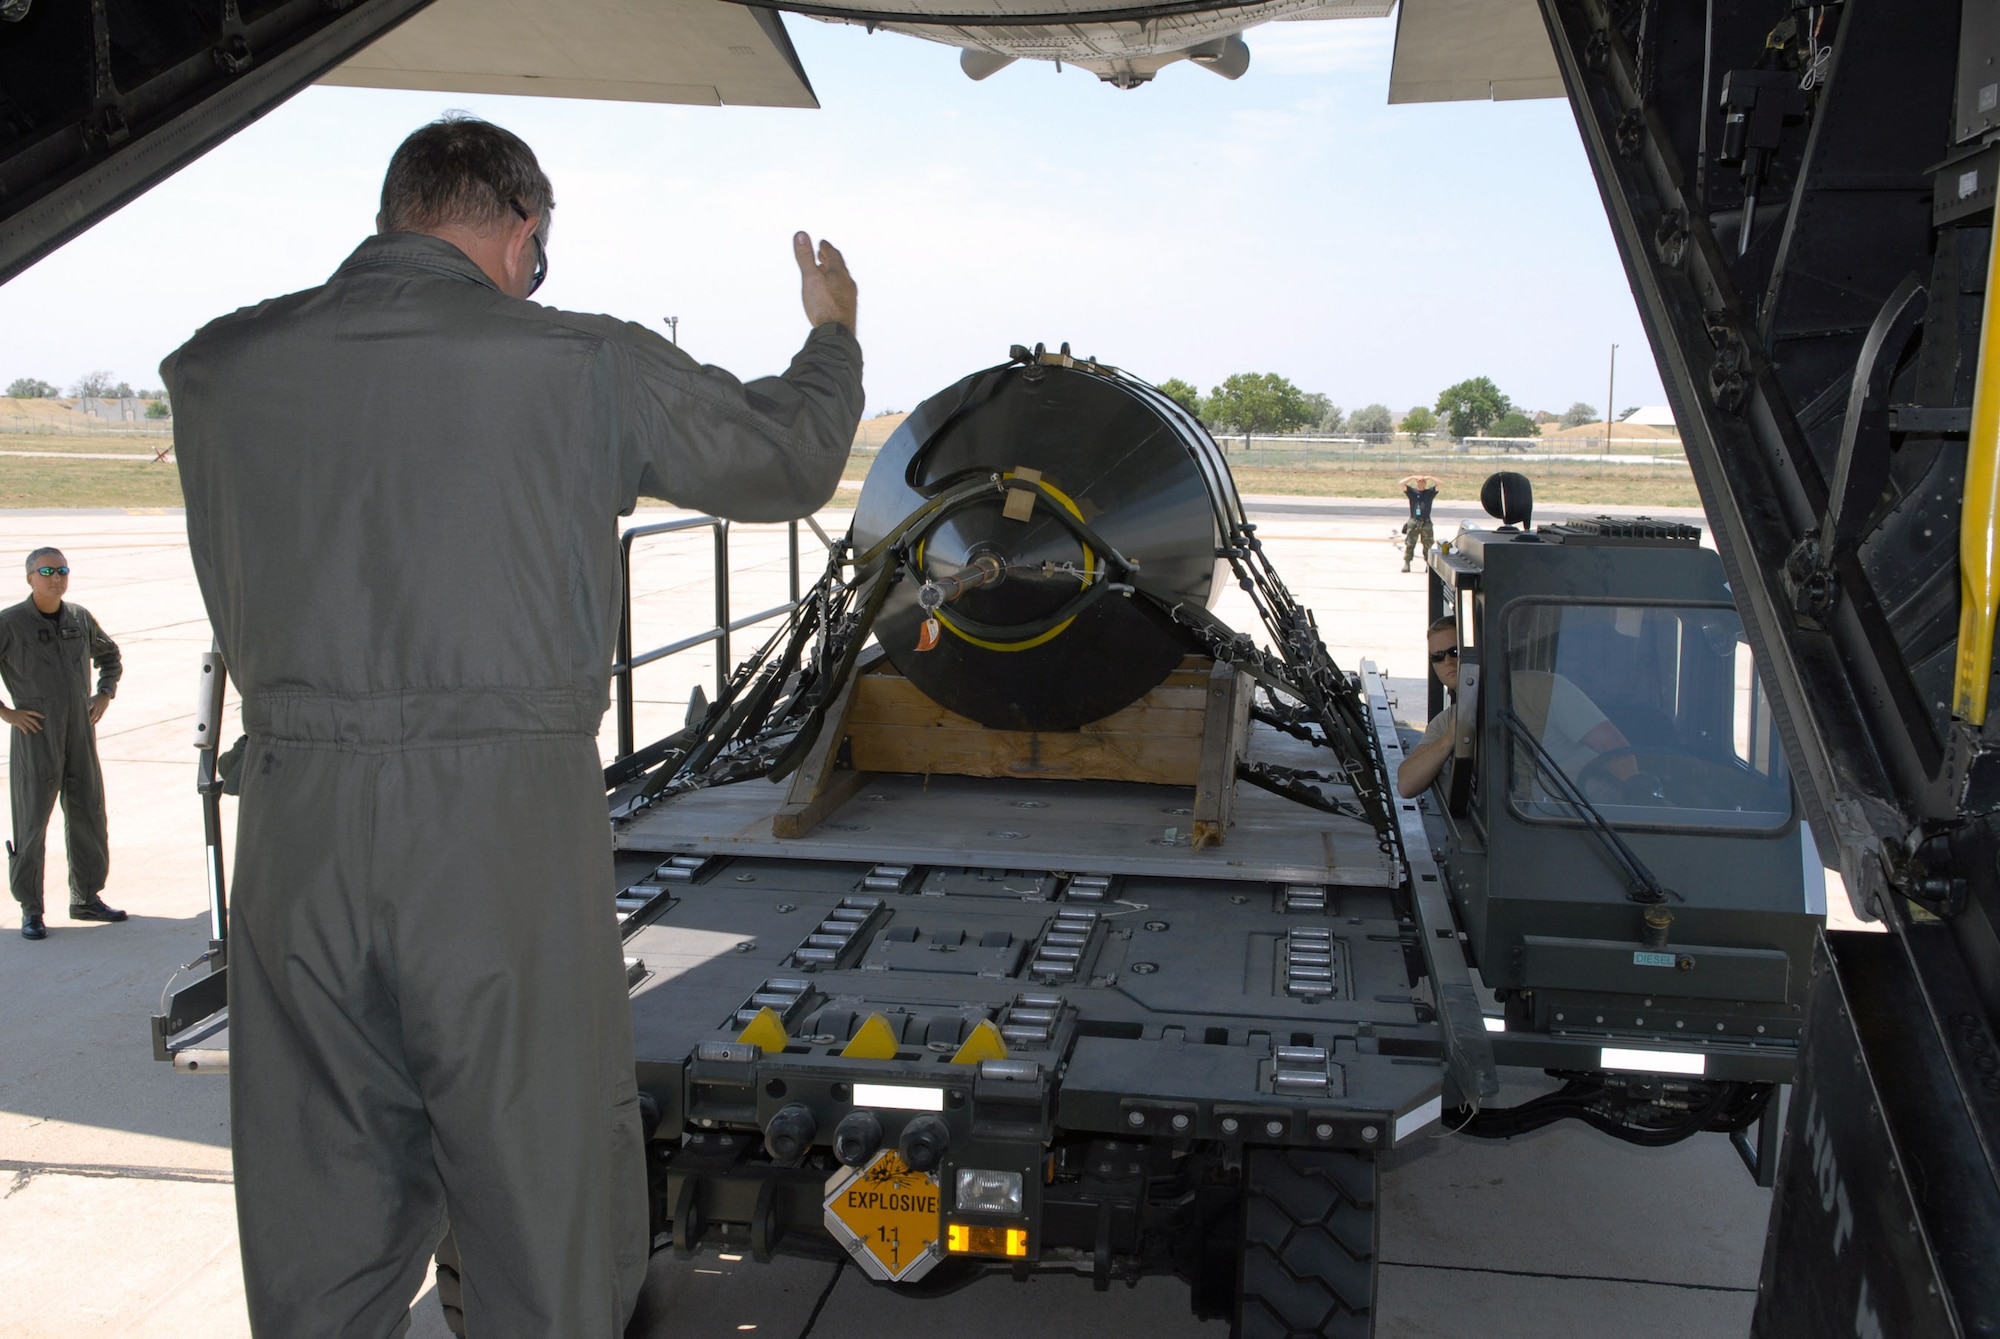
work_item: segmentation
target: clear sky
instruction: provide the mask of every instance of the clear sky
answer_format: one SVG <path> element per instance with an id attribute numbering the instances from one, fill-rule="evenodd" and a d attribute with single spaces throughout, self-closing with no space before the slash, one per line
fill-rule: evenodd
<path id="1" fill-rule="evenodd" d="M 746 376 L 781 369 L 803 332 L 787 238 L 801 226 L 844 247 L 859 281 L 870 413 L 901 408 L 1004 356 L 1010 343 L 1062 342 L 1155 380 L 1177 375 L 1206 389 L 1233 371 L 1275 371 L 1349 409 L 1378 399 L 1400 412 L 1464 376 L 1489 375 L 1522 406 L 1559 412 L 1578 398 L 1603 407 L 1608 345 L 1618 342 L 1618 408 L 1664 400 L 1569 108 L 1563 101 L 1387 106 L 1393 19 L 1276 23 L 1250 31 L 1251 71 L 1234 83 L 1182 62 L 1137 91 L 1117 91 L 1084 72 L 1025 61 L 974 84 L 947 46 L 788 17 L 821 111 L 666 106 L 313 88 L 0 289 L 0 384 L 29 375 L 65 385 L 99 367 L 138 387 L 157 384 L 156 363 L 208 317 L 322 280 L 371 228 L 382 170 L 400 137 L 446 108 L 466 108 L 516 130 L 535 147 L 558 193 L 549 280 L 537 300 L 652 323 L 677 314 L 684 348 Z"/>

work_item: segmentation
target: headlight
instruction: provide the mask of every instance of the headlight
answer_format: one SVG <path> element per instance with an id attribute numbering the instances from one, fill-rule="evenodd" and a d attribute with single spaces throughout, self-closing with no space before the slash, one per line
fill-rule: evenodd
<path id="1" fill-rule="evenodd" d="M 964 1168 L 956 1171 L 956 1204 L 960 1211 L 1020 1215 L 1023 1211 L 1023 1176 L 1020 1172 Z"/>

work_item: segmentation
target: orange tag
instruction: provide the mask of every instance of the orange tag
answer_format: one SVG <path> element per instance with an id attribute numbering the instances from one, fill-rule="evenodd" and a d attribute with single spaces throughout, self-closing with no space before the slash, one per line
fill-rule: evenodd
<path id="1" fill-rule="evenodd" d="M 925 620 L 920 626 L 916 648 L 917 652 L 928 652 L 939 644 L 941 632 L 938 620 L 933 617 Z"/>

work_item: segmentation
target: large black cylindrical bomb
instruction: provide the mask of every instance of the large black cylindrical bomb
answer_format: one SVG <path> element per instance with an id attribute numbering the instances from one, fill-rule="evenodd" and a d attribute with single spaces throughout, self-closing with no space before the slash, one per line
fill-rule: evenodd
<path id="1" fill-rule="evenodd" d="M 1134 702 L 1163 680 L 1190 648 L 1149 603 L 1112 594 L 1048 626 L 1092 581 L 1103 580 L 1110 564 L 1055 513 L 1061 510 L 1138 568 L 1134 581 L 1164 598 L 1206 607 L 1219 589 L 1217 551 L 1242 509 L 1220 451 L 1200 424 L 1166 396 L 1141 383 L 1079 367 L 1030 362 L 976 374 L 922 403 L 884 445 L 864 485 L 853 525 L 857 552 L 865 552 L 926 501 L 966 481 L 996 476 L 1040 479 L 1030 511 L 997 490 L 916 531 L 907 555 L 914 572 L 891 589 L 874 629 L 895 667 L 935 702 L 992 728 L 1063 731 L 1102 718 Z M 943 580 L 996 559 L 1005 571 L 938 607 L 939 632 L 934 649 L 918 650 L 924 618 L 917 596 L 924 580 Z"/>

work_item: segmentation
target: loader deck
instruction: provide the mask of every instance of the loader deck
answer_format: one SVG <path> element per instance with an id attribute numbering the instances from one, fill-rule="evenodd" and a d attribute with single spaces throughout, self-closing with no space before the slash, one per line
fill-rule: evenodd
<path id="1" fill-rule="evenodd" d="M 1234 820 L 1222 845 L 1197 851 L 1191 843 L 1193 787 L 1093 781 L 1056 781 L 883 773 L 874 776 L 803 838 L 775 838 L 772 823 L 785 802 L 786 786 L 759 780 L 698 791 L 635 814 L 616 828 L 613 843 L 620 851 L 804 860 L 1107 872 L 1154 877 L 1327 884 L 1376 888 L 1394 887 L 1400 874 L 1366 821 L 1313 812 L 1292 801 L 1244 784 L 1237 789 Z M 1253 722 L 1247 759 L 1303 769 L 1328 766 L 1324 751 Z"/>

